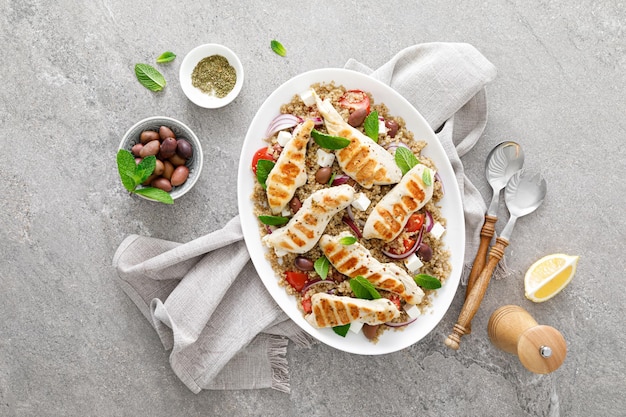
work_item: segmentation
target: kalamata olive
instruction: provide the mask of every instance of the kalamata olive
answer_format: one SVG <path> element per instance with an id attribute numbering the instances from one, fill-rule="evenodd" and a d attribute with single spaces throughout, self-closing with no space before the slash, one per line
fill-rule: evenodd
<path id="1" fill-rule="evenodd" d="M 425 262 L 429 262 L 432 258 L 433 253 L 431 247 L 427 244 L 428 243 L 422 242 L 419 247 L 417 251 L 418 256 Z"/>
<path id="2" fill-rule="evenodd" d="M 370 339 L 371 340 L 375 338 L 376 338 L 378 331 L 379 325 L 374 325 L 364 324 L 362 328 L 362 331 L 366 338 Z"/>
<path id="3" fill-rule="evenodd" d="M 164 178 L 171 179 L 171 177 L 175 168 L 173 164 L 169 161 L 165 160 L 167 161 L 163 161 L 164 169 L 162 175 Z"/>
<path id="4" fill-rule="evenodd" d="M 160 153 L 159 155 L 161 159 L 167 159 L 175 155 L 177 147 L 177 143 L 176 139 L 170 137 L 165 139 L 164 139 L 161 144 Z"/>
<path id="5" fill-rule="evenodd" d="M 385 126 L 388 130 L 387 135 L 388 135 L 393 138 L 395 137 L 398 131 L 399 127 L 399 124 L 394 120 L 390 119 L 385 121 Z"/>
<path id="6" fill-rule="evenodd" d="M 289 206 L 291 210 L 294 214 L 302 207 L 302 203 L 301 202 L 298 198 L 294 196 L 289 203 Z"/>
<path id="7" fill-rule="evenodd" d="M 144 145 L 140 143 L 136 143 L 131 149 L 131 153 L 135 156 L 140 156 L 140 152 Z"/>
<path id="8" fill-rule="evenodd" d="M 319 169 L 318 170 L 315 175 L 315 178 L 318 183 L 327 184 L 330 179 L 332 174 L 332 170 L 331 167 L 323 167 Z"/>
<path id="9" fill-rule="evenodd" d="M 356 127 L 361 126 L 367 116 L 367 112 L 366 108 L 358 108 L 349 115 L 348 122 L 351 126 Z"/>
<path id="10" fill-rule="evenodd" d="M 186 140 L 184 139 L 178 139 L 177 142 L 177 146 L 176 153 L 183 158 L 188 159 L 192 157 L 193 151 L 191 144 Z"/>
<path id="11" fill-rule="evenodd" d="M 164 164 L 161 160 L 157 159 L 153 173 L 154 174 L 161 177 L 164 171 Z"/>
<path id="12" fill-rule="evenodd" d="M 140 140 L 141 144 L 145 144 L 151 141 L 160 139 L 159 133 L 154 131 L 147 130 L 140 133 Z"/>
<path id="13" fill-rule="evenodd" d="M 160 147 L 160 142 L 157 140 L 153 140 L 144 145 L 140 152 L 140 155 L 143 159 L 147 156 L 156 155 L 159 153 Z"/>
<path id="14" fill-rule="evenodd" d="M 187 179 L 189 175 L 189 169 L 185 165 L 181 165 L 181 166 L 176 167 L 173 172 L 171 178 L 171 184 L 174 186 L 178 186 L 184 183 Z"/>
<path id="15" fill-rule="evenodd" d="M 165 140 L 165 139 L 170 137 L 172 138 L 176 138 L 176 136 L 174 133 L 170 128 L 165 126 L 161 126 L 159 129 L 159 136 L 161 140 Z"/>
<path id="16" fill-rule="evenodd" d="M 152 186 L 160 189 L 164 191 L 168 192 L 172 190 L 172 185 L 168 179 L 161 177 L 156 177 L 151 183 Z"/>
<path id="17" fill-rule="evenodd" d="M 295 259 L 294 263 L 296 267 L 300 270 L 305 271 L 312 271 L 314 268 L 314 262 L 311 260 L 305 257 L 301 256 L 297 256 Z"/>
<path id="18" fill-rule="evenodd" d="M 185 159 L 176 154 L 173 155 L 173 156 L 168 159 L 175 167 L 183 165 L 185 165 L 186 161 Z"/>

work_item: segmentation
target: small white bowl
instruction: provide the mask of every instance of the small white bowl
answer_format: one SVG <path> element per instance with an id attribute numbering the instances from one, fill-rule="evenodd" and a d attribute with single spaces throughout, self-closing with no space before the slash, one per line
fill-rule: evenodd
<path id="1" fill-rule="evenodd" d="M 179 75 L 180 83 L 184 93 L 192 102 L 201 107 L 208 108 L 220 108 L 232 102 L 238 95 L 242 89 L 244 78 L 244 72 L 242 64 L 236 54 L 228 48 L 219 44 L 205 44 L 197 47 L 190 51 L 184 58 L 180 67 Z M 207 94 L 192 85 L 192 73 L 197 64 L 203 59 L 216 54 L 225 57 L 236 72 L 236 82 L 234 88 L 224 97 L 220 98 L 216 96 Z"/>
<path id="2" fill-rule="evenodd" d="M 201 144 L 195 133 L 185 124 L 173 118 L 160 116 L 155 116 L 141 120 L 131 127 L 124 135 L 118 148 L 130 151 L 135 144 L 140 143 L 140 133 L 146 130 L 158 131 L 160 126 L 167 126 L 173 131 L 177 139 L 185 139 L 191 144 L 193 151 L 192 157 L 187 160 L 186 165 L 189 169 L 189 175 L 186 181 L 179 186 L 174 186 L 169 193 L 174 200 L 186 194 L 194 185 L 198 179 L 202 170 L 203 162 L 203 154 Z M 152 200 L 144 196 L 137 194 L 141 197 L 148 200 Z"/>

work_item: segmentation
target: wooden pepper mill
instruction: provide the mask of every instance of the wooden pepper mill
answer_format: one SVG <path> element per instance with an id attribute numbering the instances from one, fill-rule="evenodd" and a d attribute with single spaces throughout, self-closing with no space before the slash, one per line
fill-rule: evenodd
<path id="1" fill-rule="evenodd" d="M 539 325 L 527 311 L 517 305 L 506 305 L 499 308 L 492 314 L 488 323 L 488 334 L 491 341 L 495 346 L 509 353 L 515 354 L 526 369 L 537 374 L 547 374 L 559 368 L 565 359 L 567 349 L 565 340 L 560 332 L 554 328 L 546 325 Z"/>

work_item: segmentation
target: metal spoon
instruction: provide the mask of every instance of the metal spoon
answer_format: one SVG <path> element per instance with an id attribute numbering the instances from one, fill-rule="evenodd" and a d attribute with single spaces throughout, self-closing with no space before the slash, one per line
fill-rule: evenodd
<path id="1" fill-rule="evenodd" d="M 504 250 L 508 246 L 510 237 L 517 219 L 534 211 L 540 206 L 546 196 L 547 186 L 545 180 L 540 173 L 523 169 L 513 175 L 507 183 L 505 191 L 505 201 L 510 214 L 510 218 L 500 236 L 496 239 L 496 243 L 491 249 L 486 267 L 479 276 L 466 299 L 452 333 L 448 337 L 444 343 L 449 347 L 458 350 L 461 336 L 467 333 L 472 320 L 478 309 L 486 291 L 494 269 L 504 254 Z"/>
<path id="2" fill-rule="evenodd" d="M 480 273 L 484 268 L 486 260 L 488 248 L 494 234 L 500 196 L 500 191 L 504 188 L 511 177 L 522 168 L 524 161 L 524 154 L 520 145 L 512 141 L 505 141 L 495 146 L 491 151 L 487 157 L 485 168 L 485 175 L 493 191 L 492 199 L 485 216 L 485 220 L 480 233 L 481 238 L 480 243 L 468 280 L 466 291 L 466 297 L 468 296 L 474 284 Z"/>

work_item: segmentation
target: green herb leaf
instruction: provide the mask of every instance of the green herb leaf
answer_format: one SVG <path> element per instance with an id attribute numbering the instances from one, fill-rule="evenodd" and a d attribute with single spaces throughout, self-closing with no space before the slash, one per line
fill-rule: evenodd
<path id="1" fill-rule="evenodd" d="M 172 61 L 176 58 L 176 54 L 172 53 L 174 52 L 167 51 L 160 55 L 156 60 L 157 63 L 167 63 Z"/>
<path id="2" fill-rule="evenodd" d="M 351 245 L 357 242 L 357 238 L 353 236 L 344 236 L 346 237 L 342 237 L 339 241 L 340 244 L 347 246 Z"/>
<path id="3" fill-rule="evenodd" d="M 137 165 L 136 170 L 136 174 L 139 184 L 144 182 L 153 172 L 156 166 L 156 158 L 153 154 L 142 159 L 142 161 Z"/>
<path id="4" fill-rule="evenodd" d="M 329 261 L 325 256 L 322 256 L 316 260 L 314 264 L 314 268 L 315 270 L 322 279 L 326 279 L 327 278 L 330 266 L 330 262 Z"/>
<path id="5" fill-rule="evenodd" d="M 257 165 L 256 176 L 259 183 L 264 187 L 262 188 L 267 188 L 266 181 L 268 177 L 270 172 L 276 164 L 273 161 L 261 159 L 257 161 Z"/>
<path id="6" fill-rule="evenodd" d="M 314 139 L 317 144 L 321 147 L 327 149 L 335 150 L 342 149 L 348 146 L 351 142 L 349 139 L 341 137 L 328 135 L 313 129 L 311 135 Z"/>
<path id="7" fill-rule="evenodd" d="M 364 121 L 364 130 L 366 135 L 371 138 L 374 142 L 378 143 L 379 124 L 378 115 L 377 111 L 371 111 Z"/>
<path id="8" fill-rule="evenodd" d="M 419 160 L 415 156 L 412 151 L 404 147 L 400 146 L 396 150 L 394 158 L 396 163 L 401 170 L 403 175 L 404 175 L 416 165 L 419 164 Z"/>
<path id="9" fill-rule="evenodd" d="M 432 185 L 432 179 L 431 170 L 427 168 L 425 169 L 424 170 L 422 176 L 422 180 L 425 185 L 428 186 Z"/>
<path id="10" fill-rule="evenodd" d="M 152 91 L 161 91 L 166 84 L 166 81 L 162 74 L 157 70 L 153 67 L 147 64 L 140 63 L 135 65 L 135 73 L 137 78 L 142 85 L 148 89 Z"/>
<path id="11" fill-rule="evenodd" d="M 347 324 L 339 326 L 336 326 L 332 328 L 335 333 L 343 337 L 345 337 L 347 334 L 350 328 L 350 323 Z"/>
<path id="12" fill-rule="evenodd" d="M 414 277 L 415 282 L 422 288 L 432 290 L 436 289 L 441 288 L 442 285 L 439 279 L 430 275 L 426 274 L 419 274 Z"/>
<path id="13" fill-rule="evenodd" d="M 134 157 L 130 151 L 124 149 L 120 149 L 117 154 L 116 160 L 121 181 L 126 190 L 132 192 L 137 186 L 140 182 L 136 181 L 135 176 L 137 165 Z"/>
<path id="14" fill-rule="evenodd" d="M 167 204 L 173 204 L 174 200 L 169 193 L 163 190 L 153 187 L 146 187 L 135 190 L 135 193 L 142 195 L 151 199 L 155 201 Z"/>
<path id="15" fill-rule="evenodd" d="M 370 300 L 382 298 L 380 294 L 373 285 L 364 277 L 359 275 L 354 278 L 350 279 L 349 284 L 352 290 L 357 298 Z"/>
<path id="16" fill-rule="evenodd" d="M 334 180 L 336 176 L 336 173 L 333 172 L 331 175 L 331 176 L 327 184 L 328 186 L 332 186 Z"/>
<path id="17" fill-rule="evenodd" d="M 278 41 L 276 40 L 272 40 L 270 44 L 271 45 L 271 49 L 277 54 L 282 57 L 286 56 L 286 50 L 284 46 Z"/>
<path id="18" fill-rule="evenodd" d="M 257 218 L 264 224 L 274 226 L 279 226 L 288 223 L 289 219 L 290 218 L 279 216 L 261 215 Z"/>

